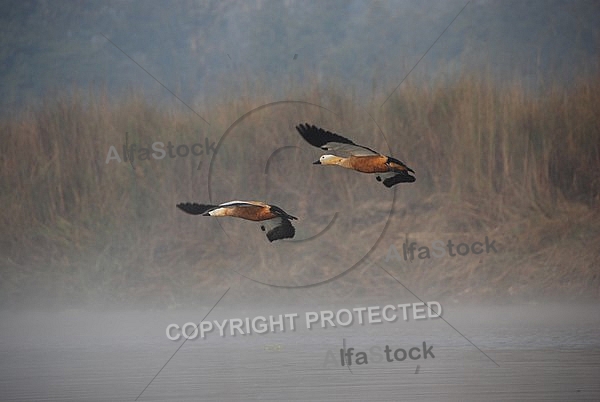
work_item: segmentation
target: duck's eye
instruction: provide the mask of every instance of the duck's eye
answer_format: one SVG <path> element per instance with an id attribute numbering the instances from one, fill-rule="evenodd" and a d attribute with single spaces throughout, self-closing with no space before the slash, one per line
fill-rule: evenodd
<path id="1" fill-rule="evenodd" d="M 380 176 L 376 176 L 376 180 L 379 182 L 381 182 L 381 180 L 382 180 Z"/>
<path id="2" fill-rule="evenodd" d="M 261 229 L 264 233 L 265 229 L 264 225 L 261 225 Z"/>

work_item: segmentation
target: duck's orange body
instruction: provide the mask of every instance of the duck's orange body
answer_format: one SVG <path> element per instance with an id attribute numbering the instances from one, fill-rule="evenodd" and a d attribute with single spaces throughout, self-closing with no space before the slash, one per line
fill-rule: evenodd
<path id="1" fill-rule="evenodd" d="M 342 160 L 340 166 L 358 171 L 364 173 L 384 173 L 394 169 L 406 170 L 406 167 L 392 162 L 388 162 L 388 157 L 381 155 L 376 155 L 372 156 L 351 156 Z"/>
<path id="2" fill-rule="evenodd" d="M 232 217 L 236 217 L 253 221 L 261 221 L 275 218 L 279 216 L 272 212 L 268 205 L 260 206 L 262 205 L 253 205 L 244 207 L 238 206 L 217 208 L 204 215 L 219 217 L 227 216 Z"/>

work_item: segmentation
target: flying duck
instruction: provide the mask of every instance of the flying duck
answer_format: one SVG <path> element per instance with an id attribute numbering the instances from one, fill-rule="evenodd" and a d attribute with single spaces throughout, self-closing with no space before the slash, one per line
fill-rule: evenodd
<path id="1" fill-rule="evenodd" d="M 287 213 L 279 207 L 256 201 L 231 201 L 218 205 L 214 205 L 191 203 L 182 203 L 175 205 L 187 214 L 220 217 L 227 216 L 236 217 L 248 220 L 264 222 L 261 225 L 261 231 L 266 231 L 265 225 L 268 230 L 266 236 L 270 242 L 277 240 L 288 238 L 293 238 L 295 234 L 295 229 L 289 220 L 296 220 L 297 218 Z"/>
<path id="2" fill-rule="evenodd" d="M 313 164 L 330 165 L 335 165 L 350 169 L 364 173 L 375 173 L 377 181 L 382 181 L 385 186 L 389 188 L 399 183 L 409 182 L 413 182 L 417 179 L 408 172 L 415 172 L 401 161 L 392 157 L 383 155 L 367 147 L 356 144 L 352 141 L 344 137 L 317 127 L 313 125 L 301 124 L 295 127 L 302 137 L 310 144 L 321 149 L 335 151 L 349 155 L 344 157 L 328 154 L 323 155 Z"/>

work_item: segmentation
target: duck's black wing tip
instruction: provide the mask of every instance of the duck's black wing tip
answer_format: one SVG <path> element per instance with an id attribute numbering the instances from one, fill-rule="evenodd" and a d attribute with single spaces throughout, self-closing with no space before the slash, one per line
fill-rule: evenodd
<path id="1" fill-rule="evenodd" d="M 318 127 L 304 123 L 296 126 L 296 129 L 299 133 L 309 144 L 326 150 L 331 147 L 325 146 L 330 143 L 334 143 L 356 145 L 354 142 L 344 137 Z"/>
<path id="2" fill-rule="evenodd" d="M 390 188 L 395 185 L 401 183 L 408 183 L 415 182 L 416 178 L 406 171 L 397 174 L 384 180 L 383 179 L 383 184 L 388 188 Z M 377 180 L 380 181 L 381 179 Z"/>
<path id="3" fill-rule="evenodd" d="M 203 214 L 212 209 L 218 206 L 213 205 L 193 203 L 180 203 L 175 206 L 185 212 L 192 215 L 199 215 Z"/>
<path id="4" fill-rule="evenodd" d="M 287 238 L 293 238 L 295 235 L 295 229 L 289 220 L 282 218 L 281 224 L 275 227 L 265 234 L 270 242 Z"/>

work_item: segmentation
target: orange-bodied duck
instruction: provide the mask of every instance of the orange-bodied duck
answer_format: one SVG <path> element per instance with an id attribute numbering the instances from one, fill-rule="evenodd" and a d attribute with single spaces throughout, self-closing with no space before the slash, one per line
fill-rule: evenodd
<path id="1" fill-rule="evenodd" d="M 240 218 L 253 221 L 264 222 L 261 226 L 262 231 L 267 231 L 266 236 L 270 242 L 277 240 L 288 238 L 293 238 L 295 234 L 295 229 L 290 221 L 298 219 L 287 213 L 279 207 L 256 201 L 231 201 L 218 205 L 214 205 L 191 203 L 183 203 L 177 204 L 177 207 L 188 214 L 219 217 L 227 216 Z"/>
<path id="2" fill-rule="evenodd" d="M 308 124 L 301 124 L 295 127 L 302 137 L 310 144 L 321 149 L 331 151 L 348 154 L 344 157 L 328 154 L 323 155 L 313 164 L 330 165 L 334 165 L 364 173 L 376 174 L 377 181 L 382 181 L 385 186 L 389 188 L 399 183 L 408 183 L 413 182 L 417 179 L 410 172 L 415 173 L 405 163 L 392 157 L 381 154 L 367 147 L 356 144 L 352 141 L 342 136 Z"/>

